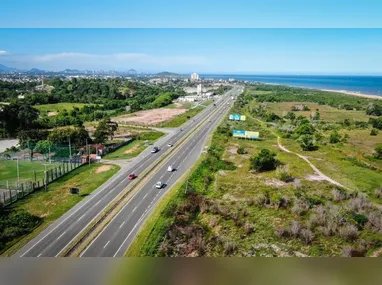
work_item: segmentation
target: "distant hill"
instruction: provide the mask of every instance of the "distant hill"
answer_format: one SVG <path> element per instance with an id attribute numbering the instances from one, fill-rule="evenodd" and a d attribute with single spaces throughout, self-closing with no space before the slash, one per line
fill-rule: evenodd
<path id="1" fill-rule="evenodd" d="M 4 72 L 16 71 L 18 69 L 11 67 L 5 66 L 1 64 L 0 65 L 0 73 L 1 71 Z"/>
<path id="2" fill-rule="evenodd" d="M 31 73 L 43 73 L 46 71 L 35 68 L 33 68 L 28 71 Z"/>

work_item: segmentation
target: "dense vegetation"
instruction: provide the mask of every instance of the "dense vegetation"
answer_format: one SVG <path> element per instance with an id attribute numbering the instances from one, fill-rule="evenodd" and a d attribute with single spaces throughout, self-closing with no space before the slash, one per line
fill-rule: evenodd
<path id="1" fill-rule="evenodd" d="M 18 88 L 32 88 L 33 84 L 30 86 L 25 84 L 21 85 L 17 83 L 2 83 L 5 87 L 1 90 L 4 101 L 8 101 L 10 105 L 3 105 L 0 110 L 0 123 L 1 121 L 0 134 L 1 137 L 15 137 L 21 132 L 26 130 L 41 129 L 49 129 L 55 127 L 74 125 L 75 126 L 82 126 L 83 122 L 107 118 L 120 112 L 124 112 L 128 106 L 130 112 L 146 109 L 162 107 L 171 103 L 172 100 L 185 94 L 183 90 L 177 90 L 173 87 L 164 87 L 152 86 L 142 83 L 120 79 L 81 79 L 73 78 L 70 80 L 63 80 L 59 78 L 54 78 L 44 83 L 54 87 L 50 93 L 41 93 L 33 90 L 26 94 L 24 99 L 16 99 L 16 95 Z M 63 110 L 57 113 L 40 112 L 33 107 L 37 105 L 63 103 L 90 103 L 82 108 L 75 107 L 70 110 Z"/>
<path id="2" fill-rule="evenodd" d="M 350 96 L 346 94 L 309 89 L 298 88 L 275 85 L 260 85 L 256 86 L 256 90 L 260 91 L 256 97 L 259 102 L 315 102 L 324 105 L 328 105 L 336 108 L 348 110 L 364 110 L 369 115 L 382 116 L 382 104 L 380 100 L 364 98 L 355 96 Z M 268 91 L 270 93 L 265 93 L 264 91 Z"/>

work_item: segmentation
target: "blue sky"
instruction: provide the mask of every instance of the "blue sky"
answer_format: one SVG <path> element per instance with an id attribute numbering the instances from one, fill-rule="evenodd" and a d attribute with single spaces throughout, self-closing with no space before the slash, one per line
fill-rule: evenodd
<path id="1" fill-rule="evenodd" d="M 288 74 L 382 74 L 382 29 L 0 29 L 0 64 L 21 68 L 38 68 L 50 70 L 61 70 L 66 68 L 89 69 L 104 69 L 127 70 L 131 68 L 144 72 L 171 71 L 184 73 L 193 72 L 207 73 Z"/>
<path id="2" fill-rule="evenodd" d="M 162 28 L 187 27 L 191 28 L 200 27 L 269 27 L 273 28 L 278 27 L 288 28 L 299 27 L 382 27 L 382 1 L 378 0 L 238 0 L 234 1 L 218 0 L 191 0 L 187 1 L 175 0 L 110 0 L 106 1 L 86 0 L 67 0 L 63 1 L 45 0 L 0 0 L 0 27 L 129 27 Z"/>

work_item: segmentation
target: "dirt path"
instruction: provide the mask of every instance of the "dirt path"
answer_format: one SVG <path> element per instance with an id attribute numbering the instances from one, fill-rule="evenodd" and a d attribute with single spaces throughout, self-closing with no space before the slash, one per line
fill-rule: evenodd
<path id="1" fill-rule="evenodd" d="M 294 154 L 301 158 L 302 159 L 307 162 L 314 171 L 317 176 L 318 176 L 323 180 L 325 180 L 337 186 L 350 190 L 350 189 L 346 187 L 340 183 L 332 179 L 324 174 L 315 166 L 304 156 L 300 154 L 293 152 L 289 150 L 281 144 L 281 141 L 279 136 L 277 136 L 277 140 L 278 146 L 281 150 L 285 152 Z"/>

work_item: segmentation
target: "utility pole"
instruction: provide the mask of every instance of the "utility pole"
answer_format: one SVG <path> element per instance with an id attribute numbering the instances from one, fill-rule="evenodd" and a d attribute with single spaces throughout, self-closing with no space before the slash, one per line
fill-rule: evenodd
<path id="1" fill-rule="evenodd" d="M 91 164 L 90 159 L 90 145 L 88 143 L 88 139 L 86 139 L 86 144 L 88 152 L 88 162 L 90 167 L 90 162 Z"/>
<path id="2" fill-rule="evenodd" d="M 190 173 L 190 171 L 187 177 L 186 185 L 185 194 L 187 194 L 188 186 L 189 179 Z"/>

